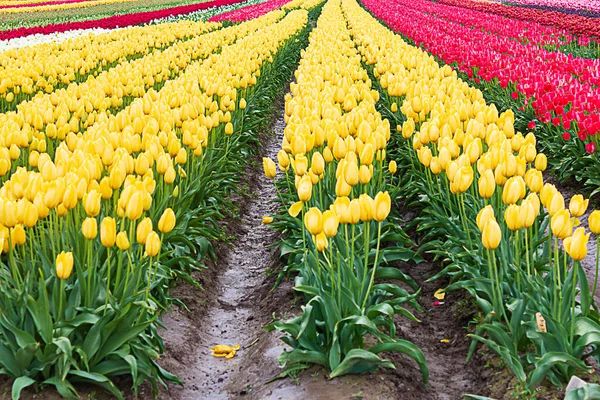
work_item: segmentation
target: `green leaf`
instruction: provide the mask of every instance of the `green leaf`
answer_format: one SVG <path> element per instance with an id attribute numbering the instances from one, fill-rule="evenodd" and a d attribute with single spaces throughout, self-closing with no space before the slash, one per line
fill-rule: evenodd
<path id="1" fill-rule="evenodd" d="M 347 374 L 357 374 L 369 371 L 375 371 L 379 366 L 394 369 L 396 368 L 391 362 L 381 359 L 375 354 L 369 351 L 361 349 L 352 349 L 336 369 L 332 371 L 329 377 L 330 379 Z"/>
<path id="2" fill-rule="evenodd" d="M 531 390 L 535 389 L 542 381 L 553 367 L 559 365 L 563 366 L 566 364 L 576 368 L 580 369 L 589 373 L 591 369 L 582 361 L 566 353 L 558 352 L 548 352 L 542 356 L 542 358 L 536 362 L 534 371 L 530 374 L 528 387 Z"/>
<path id="3" fill-rule="evenodd" d="M 429 378 L 429 371 L 428 364 L 422 351 L 414 344 L 408 341 L 402 339 L 398 339 L 394 342 L 387 342 L 378 344 L 370 348 L 369 351 L 378 354 L 382 352 L 396 352 L 408 355 L 410 357 L 417 362 L 418 365 L 422 374 L 423 381 L 427 386 Z"/>
<path id="4" fill-rule="evenodd" d="M 30 386 L 36 382 L 35 380 L 27 376 L 23 376 L 16 379 L 15 380 L 12 386 L 12 400 L 16 400 L 20 399 L 21 391 L 25 388 L 29 386 Z"/>
<path id="5" fill-rule="evenodd" d="M 80 380 L 92 383 L 97 385 L 105 389 L 111 393 L 119 400 L 123 400 L 123 397 L 121 393 L 112 382 L 105 376 L 100 374 L 88 372 L 80 370 L 72 370 L 69 374 L 82 379 L 74 379 L 74 381 Z"/>

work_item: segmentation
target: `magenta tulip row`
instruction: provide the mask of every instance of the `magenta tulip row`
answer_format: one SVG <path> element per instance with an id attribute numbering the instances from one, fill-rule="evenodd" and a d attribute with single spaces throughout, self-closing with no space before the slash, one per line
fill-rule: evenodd
<path id="1" fill-rule="evenodd" d="M 533 107 L 540 121 L 569 129 L 577 130 L 581 139 L 586 140 L 588 135 L 600 134 L 600 60 L 579 58 L 559 52 L 547 51 L 533 44 L 523 44 L 504 36 L 485 32 L 465 26 L 459 22 L 443 21 L 435 15 L 445 6 L 425 0 L 392 0 L 388 2 L 381 2 L 377 0 L 363 0 L 364 4 L 379 18 L 386 21 L 391 28 L 422 46 L 429 52 L 448 64 L 456 63 L 459 70 L 478 80 L 490 81 L 496 79 L 504 89 L 512 83 Z"/>
<path id="2" fill-rule="evenodd" d="M 528 6 L 561 7 L 559 8 L 582 10 L 588 10 L 598 12 L 600 12 L 600 0 L 509 0 L 510 3 Z"/>
<path id="3" fill-rule="evenodd" d="M 102 28 L 109 29 L 146 23 L 154 20 L 171 16 L 185 14 L 200 10 L 238 3 L 244 0 L 214 0 L 195 4 L 173 7 L 160 10 L 113 16 L 104 19 L 76 22 L 63 23 L 29 28 L 20 28 L 12 30 L 0 31 L 0 40 L 4 40 L 36 34 L 48 34 L 56 32 L 62 32 L 71 30 L 97 28 Z"/>
<path id="4" fill-rule="evenodd" d="M 265 2 L 241 8 L 225 13 L 214 16 L 208 20 L 211 21 L 218 22 L 225 21 L 240 22 L 256 18 L 281 7 L 291 0 L 271 0 Z"/>

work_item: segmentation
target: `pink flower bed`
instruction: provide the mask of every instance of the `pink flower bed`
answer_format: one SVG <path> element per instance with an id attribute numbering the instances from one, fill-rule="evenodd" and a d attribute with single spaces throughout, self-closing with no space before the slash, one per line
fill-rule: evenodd
<path id="1" fill-rule="evenodd" d="M 523 5 L 529 5 L 551 7 L 557 7 L 569 9 L 584 10 L 588 10 L 598 12 L 600 12 L 600 0 L 510 0 L 510 3 L 513 3 Z"/>
<path id="2" fill-rule="evenodd" d="M 272 0 L 266 2 L 243 7 L 229 12 L 214 16 L 208 20 L 211 21 L 218 22 L 228 20 L 234 22 L 240 22 L 256 18 L 281 7 L 291 0 Z"/>
<path id="3" fill-rule="evenodd" d="M 363 0 L 364 4 L 379 18 L 387 22 L 392 29 L 411 39 L 447 64 L 457 63 L 459 70 L 478 80 L 491 81 L 497 78 L 499 85 L 506 88 L 510 82 L 528 99 L 540 120 L 546 123 L 550 122 L 565 129 L 578 128 L 581 140 L 585 140 L 587 136 L 600 133 L 600 60 L 578 58 L 558 52 L 550 52 L 532 44 L 526 45 L 502 36 L 473 29 L 455 22 L 440 20 L 436 15 L 438 10 L 442 12 L 443 5 L 424 0 L 394 0 L 387 2 L 381 2 L 377 0 Z"/>
<path id="4" fill-rule="evenodd" d="M 244 0 L 215 0 L 201 3 L 175 7 L 160 10 L 130 14 L 113 16 L 104 19 L 48 25 L 42 27 L 22 28 L 0 32 L 0 40 L 3 40 L 35 34 L 47 34 L 57 32 L 61 32 L 78 29 L 101 28 L 109 29 L 146 23 L 156 19 L 163 18 L 174 15 L 186 14 L 196 11 L 210 8 L 238 3 Z"/>
<path id="5" fill-rule="evenodd" d="M 600 37 L 600 18 L 593 18 L 572 14 L 568 14 L 560 12 L 528 8 L 509 6 L 499 3 L 484 2 L 472 0 L 437 0 L 440 3 L 457 6 L 476 10 L 488 13 L 496 14 L 516 19 L 534 22 L 567 30 L 575 34 Z"/>

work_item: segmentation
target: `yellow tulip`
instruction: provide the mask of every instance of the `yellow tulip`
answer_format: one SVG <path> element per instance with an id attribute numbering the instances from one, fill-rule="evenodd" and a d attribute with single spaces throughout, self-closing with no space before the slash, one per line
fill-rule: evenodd
<path id="1" fill-rule="evenodd" d="M 550 201 L 554 195 L 557 191 L 556 187 L 553 184 L 545 183 L 540 192 L 540 199 L 542 204 L 546 207 L 549 205 Z"/>
<path id="2" fill-rule="evenodd" d="M 596 235 L 600 234 L 600 210 L 594 210 L 590 215 L 588 219 L 588 223 L 590 231 Z"/>
<path id="3" fill-rule="evenodd" d="M 540 171 L 545 171 L 547 167 L 547 158 L 545 154 L 541 153 L 540 153 L 536 156 L 535 161 L 535 168 Z"/>
<path id="4" fill-rule="evenodd" d="M 590 233 L 585 234 L 585 228 L 579 228 L 575 230 L 573 235 L 564 239 L 563 244 L 566 251 L 569 255 L 574 261 L 580 261 L 584 259 L 587 255 L 588 242 Z"/>
<path id="5" fill-rule="evenodd" d="M 492 206 L 488 205 L 479 211 L 478 216 L 477 214 L 476 221 L 477 225 L 481 232 L 484 228 L 489 219 L 495 219 L 494 210 Z"/>
<path id="6" fill-rule="evenodd" d="M 479 193 L 482 198 L 490 198 L 494 193 L 496 186 L 494 175 L 491 169 L 488 169 L 480 176 L 478 184 Z"/>
<path id="7" fill-rule="evenodd" d="M 296 175 L 300 176 L 304 176 L 306 173 L 308 169 L 308 159 L 303 155 L 297 155 L 293 163 L 293 165 Z"/>
<path id="8" fill-rule="evenodd" d="M 320 152 L 314 152 L 311 161 L 311 171 L 316 175 L 321 175 L 324 171 L 325 165 L 325 161 L 323 157 Z"/>
<path id="9" fill-rule="evenodd" d="M 350 213 L 350 224 L 354 224 L 358 223 L 361 219 L 361 209 L 360 202 L 358 199 L 354 199 L 350 201 L 349 209 Z"/>
<path id="10" fill-rule="evenodd" d="M 390 212 L 391 208 L 391 198 L 388 192 L 378 192 L 374 200 L 373 217 L 374 221 L 380 222 L 386 219 Z"/>
<path id="11" fill-rule="evenodd" d="M 516 231 L 522 227 L 522 222 L 519 217 L 520 217 L 520 210 L 519 206 L 515 204 L 510 204 L 506 209 L 504 213 L 504 219 L 508 228 L 512 231 Z"/>
<path id="12" fill-rule="evenodd" d="M 142 216 L 144 209 L 144 197 L 142 191 L 137 191 L 132 194 L 128 201 L 127 201 L 125 209 L 126 215 L 130 220 L 134 221 L 138 219 Z"/>
<path id="13" fill-rule="evenodd" d="M 97 222 L 95 218 L 88 217 L 83 221 L 82 226 L 82 233 L 85 238 L 89 240 L 95 239 L 97 236 L 98 230 L 97 226 Z"/>
<path id="14" fill-rule="evenodd" d="M 157 255 L 160 250 L 161 246 L 161 243 L 159 235 L 155 232 L 151 231 L 146 238 L 145 247 L 146 254 L 151 257 L 153 257 Z"/>
<path id="15" fill-rule="evenodd" d="M 127 251 L 130 247 L 130 243 L 126 232 L 119 232 L 116 237 L 116 244 L 118 248 L 122 251 Z"/>
<path id="16" fill-rule="evenodd" d="M 482 234 L 482 243 L 486 249 L 491 250 L 495 250 L 499 245 L 501 241 L 502 236 L 502 232 L 498 224 L 495 219 L 489 219 L 485 225 Z"/>
<path id="17" fill-rule="evenodd" d="M 525 181 L 527 185 L 532 192 L 537 193 L 543 188 L 543 177 L 541 171 L 534 169 L 529 169 L 525 175 Z"/>
<path id="18" fill-rule="evenodd" d="M 554 214 L 551 219 L 550 225 L 553 234 L 560 239 L 564 239 L 572 234 L 573 226 L 571 217 L 567 209 L 562 209 Z"/>
<path id="19" fill-rule="evenodd" d="M 361 153 L 360 154 L 360 161 L 361 165 L 367 165 L 365 166 L 371 165 L 374 159 L 375 152 L 374 151 L 373 146 L 370 142 L 364 145 L 364 146 Z"/>
<path id="20" fill-rule="evenodd" d="M 312 207 L 305 213 L 304 222 L 305 226 L 308 231 L 311 235 L 315 236 L 322 232 L 323 228 L 323 220 L 321 211 L 316 207 Z"/>
<path id="21" fill-rule="evenodd" d="M 35 204 L 28 202 L 25 206 L 23 218 L 23 223 L 26 227 L 30 228 L 36 225 L 37 221 L 38 221 L 39 217 L 38 211 L 35 205 Z"/>
<path id="22" fill-rule="evenodd" d="M 553 216 L 558 212 L 564 209 L 565 209 L 564 198 L 561 193 L 557 191 L 552 197 L 548 205 L 547 206 L 548 212 L 550 216 Z"/>
<path id="23" fill-rule="evenodd" d="M 303 204 L 302 206 L 302 201 L 299 201 L 291 205 L 288 211 L 288 213 L 293 217 L 297 217 L 302 210 Z"/>
<path id="24" fill-rule="evenodd" d="M 535 207 L 532 201 L 526 199 L 522 203 L 519 208 L 519 218 L 520 222 L 524 228 L 528 228 L 532 226 L 534 222 L 537 215 L 535 211 Z"/>
<path id="25" fill-rule="evenodd" d="M 312 195 L 312 183 L 309 176 L 303 176 L 300 180 L 297 191 L 298 191 L 298 196 L 300 201 L 305 202 L 310 200 Z"/>
<path id="26" fill-rule="evenodd" d="M 174 212 L 171 208 L 167 208 L 163 213 L 160 218 L 158 224 L 158 228 L 161 233 L 167 233 L 171 232 L 174 228 L 176 224 L 176 217 Z"/>
<path id="27" fill-rule="evenodd" d="M 359 169 L 359 182 L 364 185 L 368 183 L 371 179 L 372 175 L 369 168 L 365 165 L 361 165 Z"/>
<path id="28" fill-rule="evenodd" d="M 140 221 L 136 229 L 136 241 L 140 244 L 145 244 L 147 240 L 148 236 L 153 230 L 153 224 L 151 219 L 147 217 Z"/>
<path id="29" fill-rule="evenodd" d="M 288 170 L 290 164 L 290 160 L 288 155 L 284 150 L 280 150 L 277 155 L 279 165 L 280 169 L 284 172 Z"/>
<path id="30" fill-rule="evenodd" d="M 325 234 L 322 232 L 314 237 L 315 245 L 318 251 L 321 252 L 328 248 L 328 240 Z"/>
<path id="31" fill-rule="evenodd" d="M 17 224 L 12 228 L 10 232 L 12 244 L 14 247 L 15 245 L 22 246 L 26 241 L 26 233 L 22 225 L 21 224 Z"/>
<path id="32" fill-rule="evenodd" d="M 73 268 L 74 260 L 72 252 L 64 252 L 64 251 L 57 255 L 56 260 L 56 273 L 58 278 L 65 280 L 69 278 L 71 274 Z"/>
<path id="33" fill-rule="evenodd" d="M 332 207 L 339 218 L 339 222 L 343 224 L 347 224 L 351 221 L 350 208 L 350 201 L 348 197 L 344 196 L 340 196 L 335 199 Z"/>
<path id="34" fill-rule="evenodd" d="M 518 176 L 515 176 L 508 179 L 503 189 L 502 195 L 502 199 L 505 204 L 509 205 L 514 204 L 525 196 L 525 183 L 522 177 Z"/>
<path id="35" fill-rule="evenodd" d="M 325 236 L 329 238 L 333 237 L 337 234 L 339 223 L 339 218 L 335 211 L 331 210 L 327 210 L 323 212 L 322 217 L 323 232 Z"/>
<path id="36" fill-rule="evenodd" d="M 584 199 L 582 195 L 578 194 L 573 196 L 570 201 L 569 206 L 569 210 L 574 217 L 579 217 L 583 215 L 586 211 L 589 203 L 589 199 Z"/>
<path id="37" fill-rule="evenodd" d="M 84 208 L 89 217 L 94 217 L 99 214 L 101 207 L 101 193 L 97 192 L 95 189 L 84 195 Z"/>
<path id="38" fill-rule="evenodd" d="M 346 183 L 351 186 L 355 186 L 359 182 L 358 169 L 358 165 L 353 161 L 349 162 L 347 162 L 344 167 L 344 171 L 343 176 Z"/>
<path id="39" fill-rule="evenodd" d="M 230 122 L 228 122 L 225 127 L 225 133 L 228 135 L 232 135 L 234 130 L 233 124 Z"/>
<path id="40" fill-rule="evenodd" d="M 276 177 L 276 166 L 273 160 L 269 158 L 265 157 L 263 159 L 263 166 L 266 177 L 272 179 Z"/>
<path id="41" fill-rule="evenodd" d="M 397 172 L 397 164 L 395 160 L 391 160 L 388 167 L 390 173 L 393 175 L 394 174 Z"/>
<path id="42" fill-rule="evenodd" d="M 459 169 L 455 175 L 452 183 L 455 185 L 455 190 L 459 193 L 463 193 L 467 191 L 471 185 L 473 180 L 473 170 L 471 167 L 463 166 L 459 168 Z"/>
<path id="43" fill-rule="evenodd" d="M 114 218 L 110 217 L 105 217 L 101 223 L 100 232 L 101 243 L 108 248 L 112 247 L 115 243 L 116 237 L 116 222 Z"/>
<path id="44" fill-rule="evenodd" d="M 176 176 L 176 172 L 172 165 L 168 167 L 168 168 L 164 175 L 164 179 L 165 183 L 170 184 L 172 184 L 175 180 Z"/>

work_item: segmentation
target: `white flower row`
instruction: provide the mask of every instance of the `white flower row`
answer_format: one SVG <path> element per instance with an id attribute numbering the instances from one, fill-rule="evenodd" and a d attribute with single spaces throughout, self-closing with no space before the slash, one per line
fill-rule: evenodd
<path id="1" fill-rule="evenodd" d="M 228 12 L 244 7 L 260 3 L 267 1 L 268 0 L 250 0 L 230 5 L 227 5 L 219 7 L 214 7 L 204 10 L 200 10 L 186 14 L 176 15 L 154 20 L 150 23 L 155 23 L 176 22 L 182 20 L 205 21 L 216 15 Z"/>
<path id="2" fill-rule="evenodd" d="M 11 49 L 22 48 L 35 45 L 52 42 L 60 43 L 70 39 L 89 34 L 95 34 L 95 35 L 107 33 L 114 30 L 123 28 L 110 29 L 98 28 L 90 28 L 88 29 L 81 29 L 62 32 L 56 32 L 48 34 L 37 34 L 5 40 L 0 40 L 0 52 Z"/>

